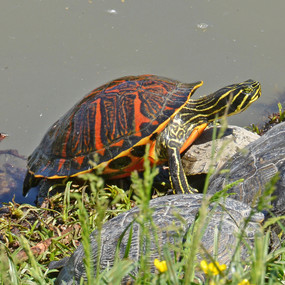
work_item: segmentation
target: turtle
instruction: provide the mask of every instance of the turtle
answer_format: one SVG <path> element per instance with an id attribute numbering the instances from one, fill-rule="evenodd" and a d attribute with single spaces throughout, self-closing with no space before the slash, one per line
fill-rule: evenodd
<path id="1" fill-rule="evenodd" d="M 258 139 L 251 143 L 246 147 L 237 153 L 224 164 L 218 172 L 211 176 L 207 193 L 211 195 L 221 190 L 227 185 L 240 179 L 244 180 L 226 191 L 231 194 L 231 198 L 236 199 L 250 205 L 255 206 L 258 196 L 263 194 L 267 184 L 275 175 L 279 174 L 279 179 L 275 185 L 276 189 L 272 195 L 276 198 L 271 202 L 272 206 L 271 212 L 277 216 L 285 214 L 285 129 L 285 121 L 273 127 Z"/>
<path id="2" fill-rule="evenodd" d="M 241 83 L 229 85 L 209 95 L 194 100 L 190 98 L 197 88 L 203 85 L 203 81 L 191 83 L 183 83 L 179 81 L 154 75 L 140 75 L 123 77 L 112 81 L 92 91 L 50 127 L 41 142 L 28 159 L 28 168 L 23 187 L 23 194 L 26 195 L 30 188 L 37 185 L 42 178 L 50 180 L 77 177 L 81 174 L 93 171 L 98 168 L 103 169 L 102 175 L 110 179 L 123 178 L 129 176 L 133 170 L 143 171 L 143 160 L 146 150 L 146 145 L 149 145 L 148 158 L 152 164 L 168 162 L 173 190 L 177 193 L 193 192 L 186 179 L 181 162 L 180 153 L 184 152 L 201 133 L 209 123 L 225 115 L 229 116 L 241 112 L 261 96 L 261 86 L 259 82 L 250 79 Z M 95 166 L 89 163 L 96 160 Z"/>
<path id="3" fill-rule="evenodd" d="M 237 237 L 243 227 L 245 219 L 251 218 L 245 229 L 242 241 L 238 246 L 241 254 L 241 259 L 245 260 L 248 255 L 248 247 L 253 246 L 255 234 L 259 232 L 261 228 L 260 224 L 264 218 L 264 214 L 260 212 L 256 212 L 252 215 L 252 209 L 246 204 L 228 198 L 223 200 L 217 201 L 212 203 L 208 206 L 205 230 L 201 239 L 201 245 L 199 248 L 197 258 L 198 262 L 204 259 L 208 260 L 206 252 L 213 257 L 214 251 L 215 230 L 219 230 L 219 236 L 216 256 L 219 262 L 228 265 L 232 258 L 239 240 Z M 150 200 L 149 206 L 153 210 L 152 215 L 153 224 L 157 227 L 158 244 L 155 238 L 154 230 L 150 230 L 151 235 L 150 242 L 150 252 L 149 261 L 151 265 L 151 270 L 154 271 L 153 261 L 157 258 L 163 260 L 163 248 L 168 248 L 173 258 L 178 256 L 178 253 L 174 254 L 175 248 L 181 249 L 192 226 L 196 222 L 203 198 L 203 194 L 178 194 L 174 195 L 168 195 Z M 96 274 L 97 258 L 100 258 L 99 265 L 101 270 L 112 267 L 114 263 L 115 253 L 118 245 L 119 247 L 119 257 L 123 259 L 128 244 L 130 245 L 128 259 L 134 262 L 138 261 L 140 257 L 140 244 L 142 239 L 140 239 L 140 225 L 136 220 L 139 216 L 139 209 L 136 205 L 136 207 L 113 218 L 105 223 L 101 231 L 101 251 L 99 256 L 98 243 L 98 230 L 93 231 L 90 236 L 91 256 L 94 268 L 94 274 Z M 70 258 L 65 258 L 62 262 L 58 261 L 50 263 L 49 267 L 54 269 L 63 266 L 54 284 L 80 284 L 80 278 L 86 279 L 86 274 L 84 262 L 85 255 L 82 243 L 72 255 Z M 126 276 L 123 281 L 124 284 L 130 281 Z M 129 241 L 131 226 L 132 230 L 131 241 Z M 136 275 L 137 267 L 131 274 Z M 200 278 L 204 277 L 196 273 Z M 159 252 L 158 245 L 161 247 Z M 205 247 L 206 251 L 201 248 Z"/>

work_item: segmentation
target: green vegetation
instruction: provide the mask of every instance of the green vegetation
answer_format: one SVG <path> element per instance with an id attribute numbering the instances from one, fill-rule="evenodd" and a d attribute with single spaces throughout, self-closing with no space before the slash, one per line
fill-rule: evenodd
<path id="1" fill-rule="evenodd" d="M 273 126 L 284 121 L 285 121 L 285 112 L 284 108 L 281 103 L 278 103 L 278 113 L 269 114 L 268 119 L 264 124 L 264 125 L 259 128 L 257 125 L 253 124 L 251 126 L 251 130 L 256 133 L 260 135 L 262 135 L 267 131 Z"/>
<path id="2" fill-rule="evenodd" d="M 146 165 L 145 179 L 140 179 L 135 172 L 132 177 L 135 194 L 135 201 L 140 207 L 140 215 L 137 220 L 141 226 L 141 239 L 146 240 L 145 247 L 146 253 L 142 254 L 138 264 L 132 263 L 128 258 L 128 248 L 123 260 L 117 259 L 113 268 L 109 271 L 97 272 L 97 277 L 93 276 L 94 269 L 90 260 L 90 253 L 89 234 L 96 227 L 99 233 L 98 242 L 100 242 L 100 231 L 104 222 L 123 211 L 127 210 L 135 203 L 130 198 L 130 194 L 115 187 L 103 188 L 103 182 L 101 178 L 94 175 L 88 175 L 90 182 L 91 194 L 86 194 L 86 187 L 80 189 L 71 189 L 68 183 L 65 193 L 56 195 L 48 200 L 48 209 L 40 209 L 27 205 L 19 206 L 11 202 L 8 206 L 11 212 L 10 218 L 6 219 L 1 218 L 1 260 L 6 262 L 0 262 L 0 284 L 54 284 L 56 269 L 48 270 L 48 263 L 53 260 L 58 260 L 74 251 L 81 237 L 85 250 L 86 257 L 85 262 L 88 279 L 87 284 L 120 284 L 119 280 L 132 271 L 136 265 L 140 266 L 137 276 L 133 276 L 135 284 L 200 284 L 199 279 L 195 277 L 196 272 L 204 272 L 206 276 L 206 284 L 279 284 L 284 280 L 284 249 L 280 249 L 274 253 L 269 253 L 269 233 L 260 232 L 256 237 L 255 245 L 247 261 L 240 260 L 238 247 L 229 268 L 213 259 L 211 263 L 204 261 L 200 264 L 195 258 L 209 202 L 206 198 L 200 210 L 200 218 L 195 225 L 196 230 L 191 231 L 192 238 L 186 240 L 183 247 L 175 249 L 175 256 L 180 258 L 173 258 L 168 247 L 159 248 L 159 252 L 163 253 L 164 261 L 158 257 L 156 263 L 157 272 L 151 273 L 149 260 L 150 250 L 149 243 L 151 234 L 156 232 L 155 226 L 152 222 L 152 211 L 149 207 L 152 180 L 157 171 Z M 257 208 L 270 210 L 268 205 L 269 195 L 273 189 L 276 178 L 266 187 L 266 195 L 259 200 Z M 156 236 L 157 248 L 161 247 L 157 236 Z"/>
<path id="3" fill-rule="evenodd" d="M 86 257 L 84 261 L 88 280 L 85 284 L 119 284 L 125 275 L 129 275 L 134 284 L 237 284 L 241 285 L 258 284 L 285 284 L 285 250 L 282 246 L 283 227 L 281 222 L 284 217 L 272 218 L 266 222 L 260 232 L 255 237 L 255 248 L 248 248 L 250 254 L 246 260 L 241 260 L 238 245 L 229 266 L 222 265 L 213 256 L 209 257 L 205 254 L 210 262 L 205 259 L 201 262 L 195 260 L 205 224 L 205 218 L 208 214 L 207 207 L 210 202 L 214 200 L 223 199 L 226 195 L 224 190 L 213 197 L 210 201 L 205 197 L 199 212 L 199 218 L 189 232 L 182 246 L 172 248 L 160 245 L 156 227 L 152 220 L 152 210 L 149 206 L 151 196 L 153 179 L 157 172 L 156 168 L 152 169 L 146 159 L 144 178 L 140 178 L 135 171 L 132 176 L 132 185 L 129 191 L 125 191 L 115 186 L 104 187 L 104 183 L 101 177 L 90 174 L 84 175 L 90 186 L 77 187 L 68 183 L 65 191 L 47 199 L 43 208 L 39 208 L 28 205 L 19 205 L 11 201 L 7 206 L 8 211 L 0 216 L 0 284 L 53 284 L 57 274 L 57 269 L 48 269 L 48 264 L 52 261 L 56 261 L 72 254 L 81 241 L 83 243 Z M 136 264 L 128 259 L 130 243 L 125 250 L 124 259 L 120 259 L 117 253 L 114 266 L 108 270 L 100 271 L 97 265 L 96 270 L 91 262 L 90 249 L 90 233 L 96 228 L 98 232 L 97 244 L 100 244 L 100 237 L 102 226 L 106 221 L 131 208 L 135 205 L 139 205 L 140 213 L 136 220 L 142 229 L 140 239 L 145 241 L 144 248 L 140 247 L 140 259 Z M 266 187 L 265 194 L 258 199 L 256 210 L 252 210 L 251 216 L 257 211 L 266 210 L 270 213 L 270 197 L 278 178 L 276 175 Z M 151 236 L 153 236 L 160 255 L 150 264 L 149 261 L 151 252 L 150 245 Z M 272 242 L 270 239 L 271 227 L 280 227 L 280 235 L 275 237 L 275 242 L 281 245 L 271 251 Z M 280 106 L 280 119 L 284 120 L 285 113 Z M 245 228 L 240 228 L 239 242 L 242 242 L 242 233 Z M 140 267 L 135 277 L 132 272 L 136 266 Z M 199 278 L 202 272 L 205 276 L 204 283 Z M 132 239 L 132 228 L 130 228 L 128 239 Z M 156 268 L 156 272 L 150 271 L 153 263 Z M 218 232 L 216 234 L 214 249 L 218 241 Z M 203 192 L 206 193 L 208 181 Z M 209 176 L 214 169 L 210 169 Z"/>

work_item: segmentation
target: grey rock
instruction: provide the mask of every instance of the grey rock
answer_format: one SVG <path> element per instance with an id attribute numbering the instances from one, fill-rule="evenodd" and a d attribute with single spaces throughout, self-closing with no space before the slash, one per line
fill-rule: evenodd
<path id="1" fill-rule="evenodd" d="M 208 173 L 209 168 L 211 163 L 213 163 L 213 166 L 218 169 L 231 157 L 238 151 L 259 138 L 258 135 L 249 131 L 244 128 L 236 126 L 229 126 L 223 133 L 222 127 L 217 125 L 217 131 L 216 138 L 217 139 L 213 140 L 213 132 L 214 128 L 212 127 L 205 130 L 184 155 L 182 159 L 182 162 L 185 173 L 187 176 L 205 173 Z M 214 151 L 214 157 L 212 160 L 212 151 Z"/>

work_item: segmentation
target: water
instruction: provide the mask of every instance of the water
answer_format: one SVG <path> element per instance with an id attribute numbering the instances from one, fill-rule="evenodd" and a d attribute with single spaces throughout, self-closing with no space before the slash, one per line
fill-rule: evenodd
<path id="1" fill-rule="evenodd" d="M 244 113 L 230 118 L 230 123 L 242 126 L 260 122 L 268 111 L 268 105 L 274 104 L 285 89 L 285 67 L 283 57 L 285 46 L 284 27 L 285 21 L 284 16 L 285 0 L 270 1 L 262 0 L 217 0 L 213 1 L 199 0 L 157 0 L 153 1 L 125 0 L 92 0 L 45 1 L 35 0 L 2 0 L 0 4 L 0 26 L 1 38 L 0 61 L 0 118 L 1 122 L 0 131 L 8 133 L 10 137 L 0 143 L 0 149 L 16 148 L 22 155 L 29 155 L 39 143 L 47 128 L 87 93 L 105 82 L 124 75 L 151 73 L 165 76 L 187 82 L 204 80 L 204 86 L 197 91 L 196 96 L 207 94 L 229 84 L 246 80 L 250 78 L 261 81 L 263 90 L 263 96 Z"/>

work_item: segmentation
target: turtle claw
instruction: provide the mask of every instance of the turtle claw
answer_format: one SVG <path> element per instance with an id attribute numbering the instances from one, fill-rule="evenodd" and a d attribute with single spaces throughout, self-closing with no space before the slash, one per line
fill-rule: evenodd
<path id="1" fill-rule="evenodd" d="M 190 186 L 189 187 L 188 192 L 191 194 L 199 193 L 199 191 L 197 189 Z"/>

